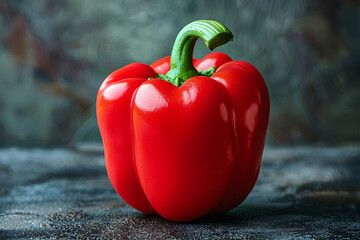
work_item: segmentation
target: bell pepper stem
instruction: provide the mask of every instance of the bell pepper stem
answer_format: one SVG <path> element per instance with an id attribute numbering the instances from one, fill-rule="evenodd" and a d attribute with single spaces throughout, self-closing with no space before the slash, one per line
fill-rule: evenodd
<path id="1" fill-rule="evenodd" d="M 222 24 L 216 21 L 212 20 L 197 20 L 186 25 L 178 34 L 173 47 L 171 55 L 170 69 L 166 76 L 167 80 L 174 84 L 177 87 L 181 86 L 184 82 L 190 78 L 202 74 L 197 71 L 193 65 L 193 54 L 194 48 L 196 41 L 200 38 L 204 40 L 206 46 L 211 50 L 228 42 L 233 39 L 233 35 L 228 28 L 227 28 Z"/>

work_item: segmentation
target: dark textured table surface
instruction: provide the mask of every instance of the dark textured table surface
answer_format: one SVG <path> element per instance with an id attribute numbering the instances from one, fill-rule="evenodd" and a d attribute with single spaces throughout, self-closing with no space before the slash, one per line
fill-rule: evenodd
<path id="1" fill-rule="evenodd" d="M 326 238 L 349 239 L 360 239 L 360 147 L 269 147 L 265 149 L 260 176 L 255 188 L 245 202 L 235 209 L 226 213 L 208 215 L 198 220 L 188 223 L 174 223 L 155 215 L 146 215 L 134 210 L 122 201 L 112 188 L 107 178 L 102 154 L 64 149 L 24 149 L 14 148 L 0 149 L 0 238 L 8 239 L 51 238 L 71 239 L 75 238 L 106 239 L 212 239 L 321 239 Z"/>

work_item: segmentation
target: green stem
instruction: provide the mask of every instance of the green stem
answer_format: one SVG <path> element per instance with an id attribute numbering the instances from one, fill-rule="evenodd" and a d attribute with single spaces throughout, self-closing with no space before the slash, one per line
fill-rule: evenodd
<path id="1" fill-rule="evenodd" d="M 211 50 L 228 42 L 233 39 L 232 33 L 225 26 L 218 22 L 213 20 L 197 20 L 185 26 L 178 34 L 173 47 L 171 55 L 171 67 L 170 71 L 166 74 L 167 80 L 179 87 L 187 80 L 192 77 L 199 75 L 199 73 L 193 65 L 193 53 L 195 44 L 199 37 L 204 40 L 206 46 Z"/>

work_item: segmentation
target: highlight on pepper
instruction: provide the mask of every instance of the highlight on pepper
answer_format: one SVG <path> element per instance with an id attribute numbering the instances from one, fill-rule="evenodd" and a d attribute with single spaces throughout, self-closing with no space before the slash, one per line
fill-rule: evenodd
<path id="1" fill-rule="evenodd" d="M 134 208 L 145 213 L 158 214 L 169 220 L 180 222 L 195 220 L 209 213 L 229 211 L 239 205 L 248 195 L 254 186 L 259 173 L 269 117 L 270 102 L 267 87 L 262 76 L 254 66 L 245 61 L 233 60 L 223 52 L 213 52 L 199 60 L 193 58 L 194 45 L 200 37 L 210 50 L 227 43 L 233 39 L 232 32 L 221 23 L 211 20 L 198 20 L 186 25 L 179 33 L 176 39 L 170 56 L 158 60 L 150 65 L 139 63 L 131 63 L 111 73 L 100 86 L 96 102 L 97 118 L 104 146 L 106 168 L 111 184 L 124 201 Z"/>

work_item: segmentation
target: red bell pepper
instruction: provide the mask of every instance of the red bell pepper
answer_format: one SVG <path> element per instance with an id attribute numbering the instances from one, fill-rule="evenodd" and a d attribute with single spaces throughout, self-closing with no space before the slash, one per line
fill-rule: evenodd
<path id="1" fill-rule="evenodd" d="M 97 99 L 97 117 L 104 147 L 106 167 L 110 181 L 117 193 L 130 205 L 140 211 L 147 213 L 157 213 L 167 219 L 175 221 L 191 221 L 210 212 L 220 212 L 229 210 L 240 204 L 248 195 L 256 182 L 259 172 L 269 116 L 269 97 L 266 85 L 261 75 L 255 67 L 244 61 L 232 61 L 230 57 L 223 53 L 217 52 L 210 54 L 199 60 L 193 59 L 193 50 L 197 39 L 202 38 L 209 49 L 213 49 L 232 40 L 233 34 L 219 22 L 208 20 L 200 20 L 191 23 L 184 27 L 177 37 L 170 57 L 163 58 L 150 65 L 139 63 L 132 63 L 111 73 L 100 86 Z"/>

